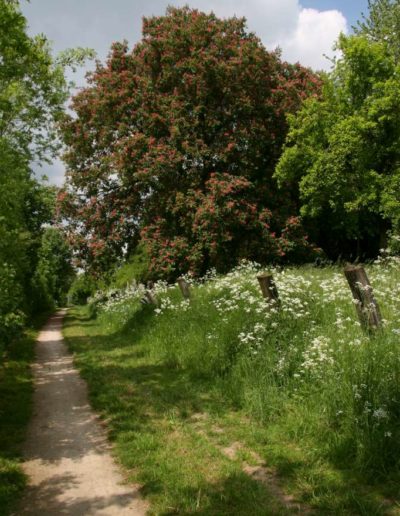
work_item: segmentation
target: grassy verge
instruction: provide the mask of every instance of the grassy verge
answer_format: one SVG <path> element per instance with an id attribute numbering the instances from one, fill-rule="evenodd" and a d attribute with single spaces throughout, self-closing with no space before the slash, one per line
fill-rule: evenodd
<path id="1" fill-rule="evenodd" d="M 131 480 L 140 482 L 144 485 L 142 493 L 152 501 L 152 511 L 156 514 L 194 513 L 203 514 L 286 514 L 284 507 L 270 492 L 243 472 L 240 458 L 232 460 L 221 451 L 231 436 L 221 434 L 218 425 L 229 413 L 234 417 L 231 427 L 241 420 L 241 415 L 234 412 L 229 402 L 214 385 L 205 380 L 191 378 L 182 371 L 178 371 L 149 357 L 144 345 L 140 345 L 140 336 L 150 321 L 151 311 L 139 311 L 130 326 L 120 333 L 110 334 L 104 326 L 90 319 L 87 308 L 73 310 L 69 313 L 64 330 L 69 345 L 75 354 L 76 363 L 89 384 L 92 403 L 105 419 L 119 460 L 129 470 Z"/>
<path id="2" fill-rule="evenodd" d="M 47 318 L 43 316 L 35 322 L 34 328 L 26 331 L 23 337 L 8 347 L 7 351 L 3 353 L 0 362 L 0 516 L 9 514 L 24 489 L 26 479 L 20 466 L 21 457 L 20 450 L 25 437 L 26 428 L 31 414 L 31 403 L 33 386 L 30 365 L 34 357 L 34 344 L 37 331 Z"/>
<path id="3" fill-rule="evenodd" d="M 265 307 L 258 301 L 257 282 L 244 271 L 195 288 L 192 303 L 181 302 L 177 289 L 166 289 L 160 294 L 161 304 L 157 311 L 125 296 L 114 296 L 100 306 L 97 318 L 90 307 L 77 308 L 69 314 L 65 327 L 65 334 L 78 366 L 88 382 L 93 405 L 105 420 L 118 459 L 127 470 L 132 481 L 140 481 L 154 514 L 253 515 L 307 514 L 368 515 L 399 514 L 397 441 L 390 440 L 396 429 L 396 406 L 392 409 L 385 400 L 397 400 L 396 328 L 389 325 L 385 332 L 369 339 L 363 335 L 357 323 L 350 296 L 337 270 L 286 271 L 278 278 L 283 308 L 266 316 Z M 382 308 L 387 319 L 397 314 L 398 300 L 387 297 L 398 277 L 398 269 L 371 271 L 377 294 L 387 298 Z"/>

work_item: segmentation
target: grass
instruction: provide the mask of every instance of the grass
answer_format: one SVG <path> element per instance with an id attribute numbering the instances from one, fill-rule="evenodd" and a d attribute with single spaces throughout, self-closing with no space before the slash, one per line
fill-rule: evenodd
<path id="1" fill-rule="evenodd" d="M 9 514 L 22 493 L 26 483 L 26 478 L 21 468 L 21 446 L 25 437 L 26 428 L 30 418 L 33 386 L 30 365 L 34 357 L 34 344 L 37 330 L 45 320 L 45 315 L 36 321 L 33 328 L 26 331 L 22 337 L 7 347 L 6 351 L 3 352 L 0 363 L 0 515 L 4 516 Z"/>
<path id="2" fill-rule="evenodd" d="M 120 334 L 98 334 L 100 329 L 86 314 L 86 308 L 73 310 L 66 319 L 65 332 L 69 345 L 74 352 L 77 364 L 88 381 L 93 405 L 105 418 L 118 458 L 131 473 L 131 479 L 143 483 L 143 494 L 152 500 L 152 511 L 157 514 L 181 514 L 195 512 L 199 514 L 245 514 L 248 509 L 251 514 L 287 514 L 277 499 L 273 499 L 268 491 L 243 473 L 239 460 L 231 460 L 223 455 L 218 446 L 218 439 L 213 443 L 204 432 L 210 433 L 214 423 L 218 423 L 227 411 L 227 401 L 221 393 L 207 381 L 200 379 L 194 380 L 184 373 L 149 358 L 144 347 L 139 344 L 131 345 L 146 327 L 131 321 L 136 330 L 126 329 Z M 149 322 L 151 315 L 149 309 L 139 315 Z M 270 507 L 270 511 L 265 512 L 265 507 Z"/>
<path id="3" fill-rule="evenodd" d="M 177 288 L 158 287 L 159 308 L 141 305 L 129 289 L 91 306 L 71 310 L 65 325 L 65 334 L 78 366 L 88 382 L 93 406 L 105 420 L 118 459 L 128 472 L 130 480 L 143 484 L 143 494 L 151 500 L 151 514 L 238 514 L 272 515 L 305 513 L 312 509 L 314 514 L 356 514 L 369 515 L 400 514 L 398 456 L 400 421 L 398 396 L 400 391 L 398 318 L 400 306 L 398 288 L 400 276 L 397 261 L 370 267 L 369 272 L 386 321 L 385 329 L 370 338 L 359 327 L 348 289 L 338 269 L 289 269 L 275 272 L 282 303 L 282 310 L 267 310 L 259 295 L 255 268 L 247 267 L 193 288 L 193 300 L 183 303 Z"/>

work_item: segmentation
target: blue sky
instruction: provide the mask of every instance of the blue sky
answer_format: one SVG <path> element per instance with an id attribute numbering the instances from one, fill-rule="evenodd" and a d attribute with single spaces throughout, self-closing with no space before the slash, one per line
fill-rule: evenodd
<path id="1" fill-rule="evenodd" d="M 79 46 L 94 48 L 100 60 L 104 60 L 112 42 L 127 39 L 132 46 L 141 38 L 142 16 L 162 15 L 169 4 L 180 6 L 187 4 L 207 12 L 214 11 L 218 16 L 227 17 L 235 15 L 246 17 L 248 28 L 259 36 L 267 48 L 272 50 L 278 46 L 282 49 L 283 57 L 290 62 L 300 62 L 315 69 L 329 69 L 330 63 L 324 55 L 333 56 L 332 48 L 340 32 L 348 33 L 362 12 L 367 10 L 367 0 L 112 0 L 29 0 L 21 0 L 22 9 L 28 21 L 30 34 L 44 33 L 52 41 L 55 52 L 68 48 Z M 36 171 L 39 175 L 46 174 L 52 183 L 61 184 L 64 177 L 64 165 L 58 161 L 51 165 L 46 165 Z M 73 76 L 69 74 L 69 79 L 74 79 L 78 87 L 85 84 L 85 73 L 93 67 L 93 62 Z"/>
<path id="2" fill-rule="evenodd" d="M 336 9 L 342 12 L 345 16 L 349 23 L 349 26 L 355 25 L 357 20 L 360 19 L 360 13 L 362 12 L 366 13 L 368 4 L 367 0 L 303 0 L 300 2 L 303 7 L 312 8 L 320 10 L 325 10 Z"/>

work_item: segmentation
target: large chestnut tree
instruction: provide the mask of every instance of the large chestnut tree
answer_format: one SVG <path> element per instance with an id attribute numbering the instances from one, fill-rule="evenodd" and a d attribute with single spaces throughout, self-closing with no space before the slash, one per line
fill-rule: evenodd
<path id="1" fill-rule="evenodd" d="M 296 211 L 292 194 L 278 191 L 272 177 L 287 131 L 286 115 L 296 111 L 305 97 L 318 94 L 320 81 L 310 70 L 283 62 L 277 52 L 268 52 L 256 36 L 246 30 L 245 19 L 223 19 L 188 8 L 169 7 L 165 16 L 144 18 L 142 40 L 130 51 L 126 43 L 114 43 L 105 65 L 98 63 L 96 71 L 89 76 L 89 85 L 74 97 L 72 104 L 75 115 L 66 118 L 61 129 L 66 146 L 67 182 L 59 199 L 60 213 L 68 222 L 71 235 L 82 264 L 103 271 L 122 255 L 133 251 L 139 241 L 146 245 L 154 275 L 168 277 L 190 270 L 200 274 L 212 265 L 221 270 L 228 268 L 243 257 L 263 261 L 286 256 L 293 259 L 313 251 L 302 230 L 300 220 L 292 216 Z"/>

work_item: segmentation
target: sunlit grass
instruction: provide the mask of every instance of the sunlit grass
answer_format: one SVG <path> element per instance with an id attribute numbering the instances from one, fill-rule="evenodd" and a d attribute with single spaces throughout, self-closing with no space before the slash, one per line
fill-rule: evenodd
<path id="1" fill-rule="evenodd" d="M 256 453 L 258 464 L 271 468 L 281 489 L 305 507 L 311 506 L 321 514 L 396 514 L 400 425 L 399 284 L 400 275 L 398 261 L 391 260 L 368 267 L 368 271 L 385 320 L 384 330 L 370 337 L 360 327 L 346 281 L 340 269 L 307 267 L 273 271 L 282 302 L 281 309 L 270 309 L 261 297 L 256 276 L 258 268 L 250 263 L 223 277 L 213 277 L 201 284 L 193 285 L 191 303 L 184 302 L 178 289 L 159 284 L 154 290 L 160 301 L 159 307 L 143 306 L 137 301 L 143 291 L 132 288 L 104 297 L 96 306 L 97 318 L 89 318 L 89 308 L 79 309 L 69 319 L 65 332 L 79 366 L 89 382 L 93 403 L 106 419 L 120 459 L 144 485 L 144 491 L 152 500 L 154 513 L 247 514 L 277 514 L 281 511 L 295 511 L 274 491 L 243 473 Z M 223 450 L 236 442 L 235 457 L 227 457 Z M 244 504 L 238 505 L 238 488 Z"/>

